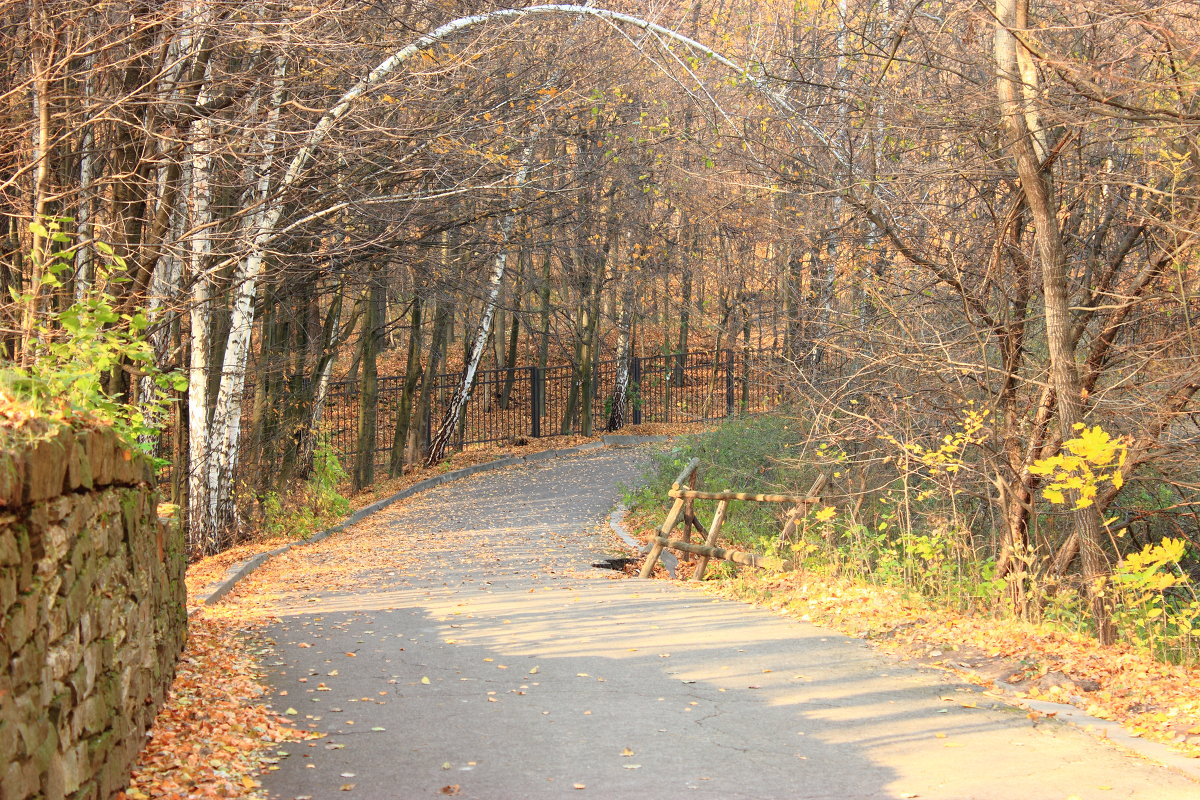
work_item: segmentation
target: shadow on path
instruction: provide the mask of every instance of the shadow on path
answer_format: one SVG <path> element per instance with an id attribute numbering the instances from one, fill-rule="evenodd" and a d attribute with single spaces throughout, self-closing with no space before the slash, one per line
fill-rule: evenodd
<path id="1" fill-rule="evenodd" d="M 1033 725 L 1022 713 L 939 674 L 915 670 L 876 654 L 860 641 L 662 581 L 637 581 L 587 566 L 612 548 L 594 526 L 616 498 L 614 486 L 638 475 L 640 454 L 615 450 L 479 477 L 397 509 L 353 543 L 356 585 L 276 598 L 268 664 L 275 708 L 328 737 L 293 746 L 264 784 L 277 798 L 407 798 L 448 796 L 510 800 L 545 797 L 658 798 L 1054 798 L 1192 798 L 1199 796 L 1197 785 L 1058 724 Z M 383 563 L 390 549 L 419 553 L 419 569 L 369 566 L 371 552 Z M 309 556 L 318 572 L 339 556 L 334 544 Z"/>

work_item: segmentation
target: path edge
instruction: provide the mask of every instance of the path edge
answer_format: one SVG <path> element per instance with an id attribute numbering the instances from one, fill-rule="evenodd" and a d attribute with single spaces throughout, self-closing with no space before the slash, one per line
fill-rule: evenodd
<path id="1" fill-rule="evenodd" d="M 668 435 L 647 435 L 605 434 L 598 440 L 567 448 L 552 449 L 524 455 L 510 456 L 466 467 L 422 480 L 396 493 L 362 508 L 338 523 L 311 536 L 253 556 L 231 566 L 220 581 L 207 594 L 197 598 L 193 610 L 218 603 L 244 579 L 272 557 L 282 554 L 293 548 L 308 546 L 356 524 L 366 518 L 398 502 L 438 486 L 466 478 L 484 472 L 571 455 L 596 449 L 668 442 L 677 437 Z"/>

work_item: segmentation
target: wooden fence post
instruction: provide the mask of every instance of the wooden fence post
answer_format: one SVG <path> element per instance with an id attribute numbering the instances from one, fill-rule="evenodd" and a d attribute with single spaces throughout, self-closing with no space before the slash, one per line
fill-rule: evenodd
<path id="1" fill-rule="evenodd" d="M 640 578 L 649 578 L 663 550 L 663 543 L 669 536 L 670 532 L 680 520 L 684 510 L 685 502 L 684 498 L 677 498 L 672 508 L 660 529 L 660 535 L 656 538 L 639 574 Z M 692 477 L 699 464 L 699 458 L 693 458 L 687 464 L 673 483 L 673 487 L 678 488 L 684 485 L 687 480 Z"/>
<path id="2" fill-rule="evenodd" d="M 728 509 L 729 501 L 722 499 L 718 504 L 704 543 L 708 548 L 716 545 L 717 539 Z M 702 555 L 693 574 L 693 580 L 698 581 L 703 579 L 709 559 L 709 555 Z"/>

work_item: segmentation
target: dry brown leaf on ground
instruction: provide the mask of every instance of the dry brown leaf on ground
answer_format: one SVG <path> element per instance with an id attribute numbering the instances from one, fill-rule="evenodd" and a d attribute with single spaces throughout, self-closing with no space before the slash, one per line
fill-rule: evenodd
<path id="1" fill-rule="evenodd" d="M 1128 645 L 1102 646 L 1090 637 L 1023 621 L 971 614 L 938 606 L 925 599 L 891 589 L 798 572 L 774 574 L 747 571 L 735 578 L 706 582 L 705 589 L 723 596 L 752 601 L 779 612 L 873 641 L 879 648 L 953 672 L 980 685 L 991 686 L 998 680 L 1018 686 L 1020 696 L 1077 706 L 1092 716 L 1119 722 L 1132 734 L 1170 745 L 1190 757 L 1200 757 L 1200 668 L 1166 664 Z"/>
<path id="2" fill-rule="evenodd" d="M 159 712 L 126 791 L 118 796 L 119 800 L 146 800 L 150 798 L 261 798 L 255 773 L 274 764 L 278 743 L 313 738 L 317 735 L 291 727 L 259 701 L 266 689 L 260 682 L 251 653 L 243 640 L 238 623 L 197 614 L 189 620 L 189 638 L 167 700 Z"/>

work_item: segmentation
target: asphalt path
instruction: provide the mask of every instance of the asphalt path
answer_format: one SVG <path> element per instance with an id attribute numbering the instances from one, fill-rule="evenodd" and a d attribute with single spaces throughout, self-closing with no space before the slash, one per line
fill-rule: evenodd
<path id="1" fill-rule="evenodd" d="M 1034 800 L 1137 798 L 1168 800 L 1200 799 L 1200 785 L 1074 728 L 1046 720 L 1037 720 L 939 672 L 908 667 L 855 639 L 666 581 L 642 581 L 590 566 L 620 553 L 603 523 L 623 484 L 637 484 L 646 451 L 612 448 L 481 475 L 437 488 L 371 519 L 367 530 L 338 533 L 288 568 L 299 571 L 332 569 L 340 557 L 356 561 L 350 577 L 270 597 L 280 621 L 269 629 L 266 664 L 274 709 L 328 736 L 283 747 L 279 766 L 263 780 L 273 798 L 405 800 L 451 796 L 492 800 L 579 797 L 650 800 L 677 798 L 820 799 L 884 798 Z"/>

